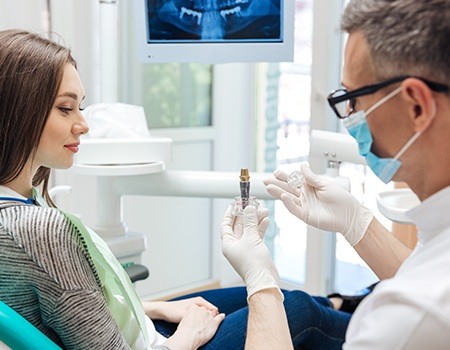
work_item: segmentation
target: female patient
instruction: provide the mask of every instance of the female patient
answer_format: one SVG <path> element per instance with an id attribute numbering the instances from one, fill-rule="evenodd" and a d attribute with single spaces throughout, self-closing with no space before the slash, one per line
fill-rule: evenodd
<path id="1" fill-rule="evenodd" d="M 142 305 L 136 303 L 132 296 L 120 295 L 121 289 L 108 288 L 106 277 L 111 274 L 97 255 L 92 253 L 85 228 L 55 208 L 47 192 L 50 168 L 67 168 L 72 165 L 74 155 L 78 149 L 80 136 L 89 130 L 80 110 L 84 90 L 69 50 L 31 33 L 15 30 L 0 31 L 0 235 L 0 298 L 61 346 L 72 349 L 144 349 L 164 344 L 168 347 L 187 349 L 197 348 L 207 342 L 213 336 L 224 317 L 215 306 L 203 299 L 196 298 L 170 303 L 145 303 L 145 313 L 150 317 L 180 323 L 177 331 L 168 340 L 154 330 L 153 323 L 146 319 Z M 42 191 L 51 208 L 43 200 L 36 199 L 34 186 L 42 185 Z"/>
<path id="2" fill-rule="evenodd" d="M 85 92 L 70 51 L 59 45 L 30 32 L 18 30 L 0 30 L 0 282 L 0 299 L 13 308 L 59 345 L 68 349 L 197 349 L 244 349 L 248 313 L 245 287 L 208 291 L 169 302 L 140 302 L 129 280 L 102 240 L 87 228 L 75 217 L 58 210 L 48 196 L 47 188 L 51 168 L 69 168 L 78 149 L 80 136 L 90 130 L 80 111 Z M 285 292 L 285 303 L 293 340 L 304 327 L 299 323 L 305 312 L 299 313 L 302 292 Z M 37 193 L 35 186 L 39 186 L 45 200 Z M 258 219 L 263 220 L 265 213 Z"/>
<path id="3" fill-rule="evenodd" d="M 31 33 L 15 30 L 8 30 L 0 32 L 0 207 L 0 298 L 60 345 L 71 349 L 103 349 L 144 348 L 162 343 L 169 347 L 187 349 L 197 348 L 207 342 L 213 336 L 224 317 L 215 306 L 200 297 L 169 303 L 143 303 L 148 317 L 180 323 L 175 333 L 167 340 L 155 331 L 152 323 L 145 319 L 141 305 L 128 308 L 126 302 L 112 302 L 102 276 L 102 265 L 93 257 L 81 228 L 60 211 L 35 202 L 33 186 L 42 185 L 42 191 L 48 203 L 53 206 L 47 191 L 50 168 L 69 168 L 79 145 L 79 136 L 88 131 L 88 127 L 80 111 L 84 91 L 73 59 L 67 49 Z"/>

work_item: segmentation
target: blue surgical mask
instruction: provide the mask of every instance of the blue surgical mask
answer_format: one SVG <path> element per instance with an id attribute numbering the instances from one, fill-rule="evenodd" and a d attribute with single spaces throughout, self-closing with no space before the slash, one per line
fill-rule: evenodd
<path id="1" fill-rule="evenodd" d="M 358 144 L 359 152 L 365 158 L 368 165 L 378 178 L 386 184 L 391 181 L 393 177 L 400 167 L 401 165 L 400 157 L 412 144 L 420 135 L 420 132 L 416 132 L 411 138 L 393 158 L 380 158 L 373 153 L 371 151 L 373 140 L 371 132 L 366 119 L 369 113 L 401 91 L 401 87 L 399 87 L 373 105 L 366 111 L 361 110 L 354 113 L 347 118 L 343 120 L 343 124 L 349 132 L 356 140 Z"/>

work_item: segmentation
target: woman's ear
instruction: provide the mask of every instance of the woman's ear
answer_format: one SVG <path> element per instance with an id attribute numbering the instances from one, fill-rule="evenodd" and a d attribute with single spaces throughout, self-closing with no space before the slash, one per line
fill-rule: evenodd
<path id="1" fill-rule="evenodd" d="M 408 112 L 414 125 L 415 132 L 424 132 L 431 124 L 436 114 L 436 103 L 434 99 L 432 91 L 428 86 L 428 85 L 421 80 L 413 77 L 404 80 L 402 84 L 403 90 L 403 96 L 408 104 Z"/>

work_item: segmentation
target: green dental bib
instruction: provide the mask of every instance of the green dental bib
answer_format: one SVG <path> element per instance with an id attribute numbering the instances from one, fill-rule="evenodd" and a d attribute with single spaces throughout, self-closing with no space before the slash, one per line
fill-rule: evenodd
<path id="1" fill-rule="evenodd" d="M 147 330 L 145 314 L 142 304 L 131 281 L 123 268 L 106 244 L 97 234 L 88 228 L 74 215 L 60 211 L 76 228 L 84 239 L 88 251 L 92 259 L 102 284 L 103 292 L 110 312 L 122 334 L 130 347 L 135 350 L 147 349 L 151 348 L 150 342 Z"/>
<path id="2" fill-rule="evenodd" d="M 93 231 L 85 226 L 77 216 L 60 210 L 60 211 L 75 227 L 83 239 L 89 254 L 93 262 L 102 285 L 103 292 L 108 308 L 120 331 L 130 348 L 134 350 L 143 350 L 151 348 L 145 314 L 141 301 L 130 279 L 120 263 L 107 246 L 106 242 Z M 33 198 L 37 205 L 44 207 L 48 207 L 47 202 L 34 187 L 32 193 Z"/>

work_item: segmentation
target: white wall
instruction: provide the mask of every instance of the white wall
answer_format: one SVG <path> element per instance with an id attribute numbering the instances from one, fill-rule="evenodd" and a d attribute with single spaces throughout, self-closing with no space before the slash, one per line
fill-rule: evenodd
<path id="1" fill-rule="evenodd" d="M 13 1 L 9 0 L 0 0 L 0 29 L 13 28 L 20 28 L 34 31 L 40 33 L 46 33 L 50 30 L 49 23 L 49 14 L 47 10 L 47 0 L 17 0 Z M 28 9 L 25 12 L 24 9 Z"/>
<path id="2" fill-rule="evenodd" d="M 51 0 L 52 27 L 52 31 L 57 34 L 52 37 L 56 40 L 60 35 L 63 45 L 71 49 L 74 57 L 78 64 L 78 69 L 86 91 L 86 96 L 85 105 L 99 102 L 100 98 L 100 10 L 99 0 Z"/>

